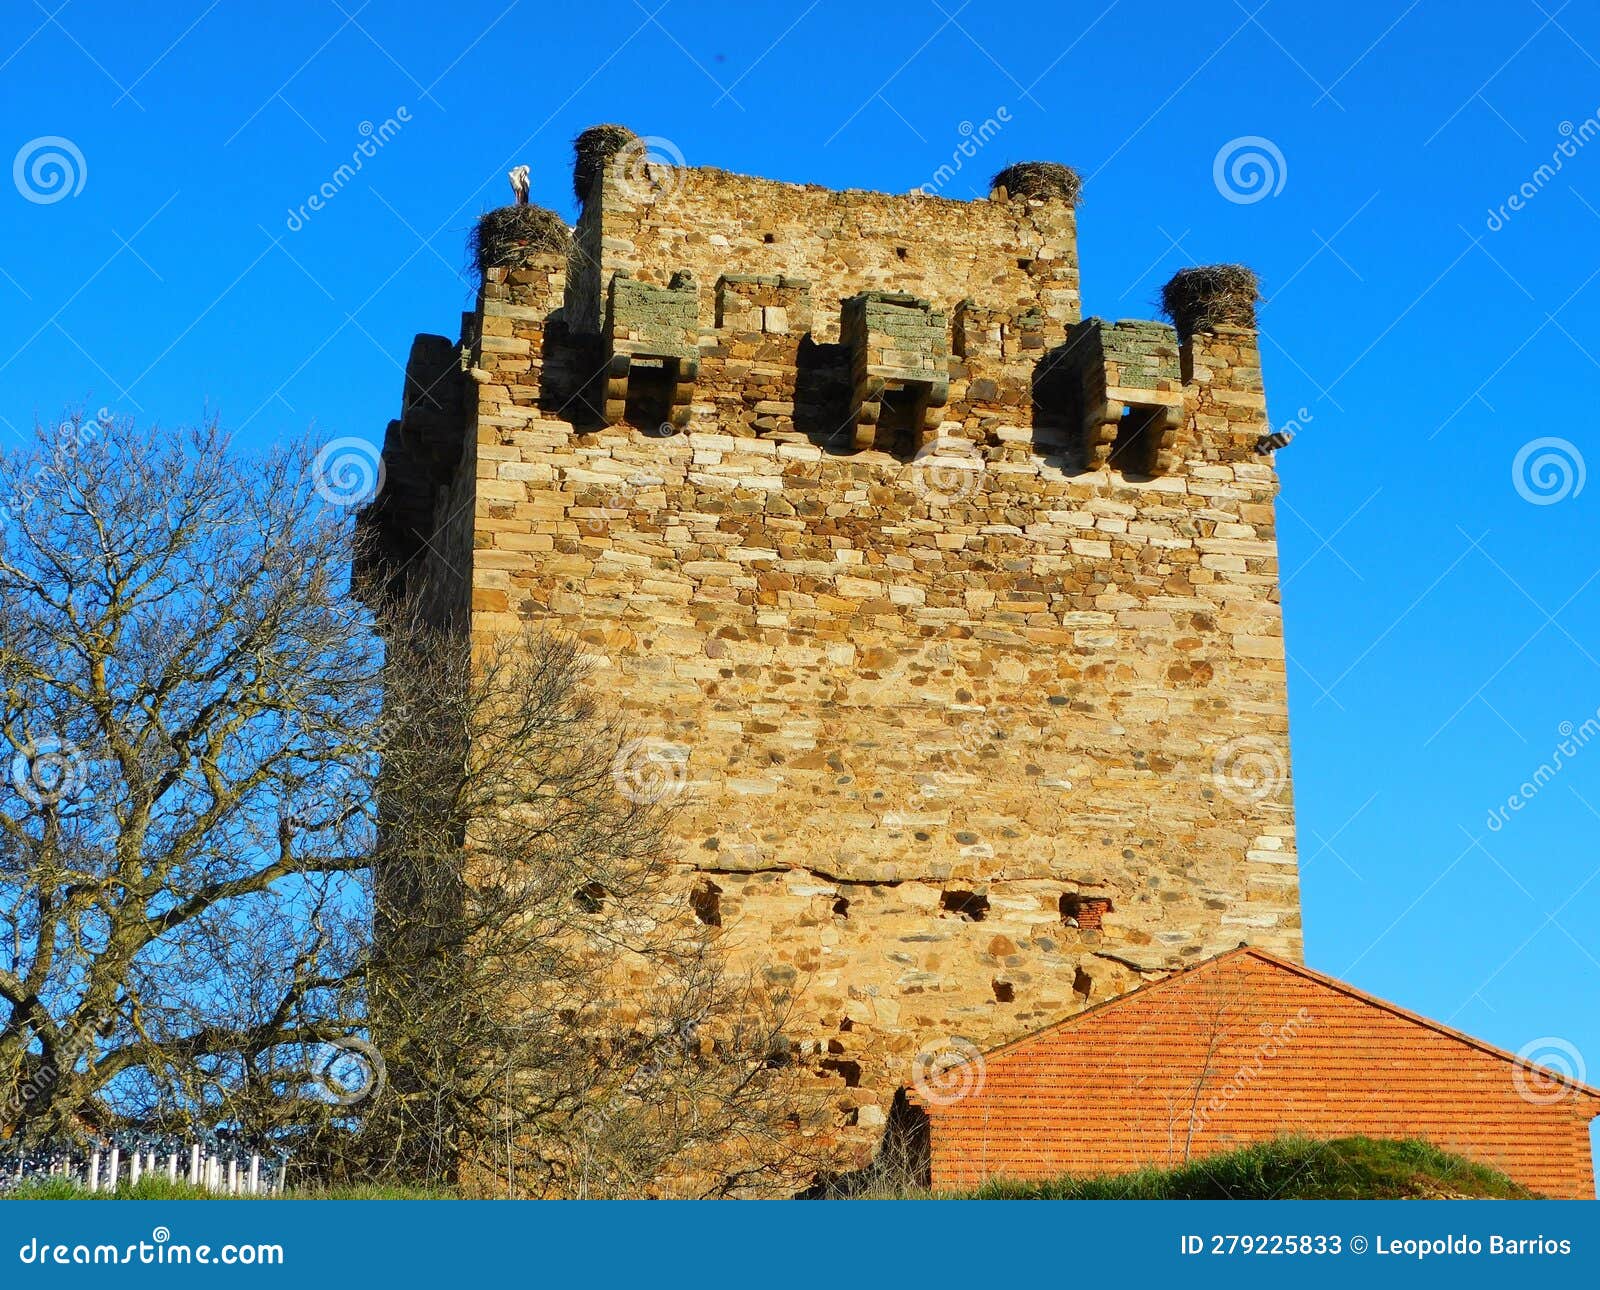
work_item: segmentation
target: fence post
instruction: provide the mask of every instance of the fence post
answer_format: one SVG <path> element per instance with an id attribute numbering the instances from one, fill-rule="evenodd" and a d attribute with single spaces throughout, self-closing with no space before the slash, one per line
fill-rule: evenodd
<path id="1" fill-rule="evenodd" d="M 120 1147 L 113 1146 L 110 1153 L 108 1171 L 107 1190 L 113 1192 L 117 1191 L 119 1186 L 120 1158 Z"/>
<path id="2" fill-rule="evenodd" d="M 91 1152 L 88 1168 L 86 1184 L 89 1192 L 93 1193 L 98 1191 L 101 1160 L 101 1155 L 98 1149 Z"/>
<path id="3" fill-rule="evenodd" d="M 260 1154 L 252 1154 L 250 1163 L 249 1176 L 249 1194 L 254 1195 L 260 1195 Z"/>

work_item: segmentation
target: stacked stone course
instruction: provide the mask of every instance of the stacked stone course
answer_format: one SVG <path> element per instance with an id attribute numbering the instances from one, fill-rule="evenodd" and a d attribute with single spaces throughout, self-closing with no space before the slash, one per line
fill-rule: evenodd
<path id="1" fill-rule="evenodd" d="M 465 629 L 485 637 L 535 622 L 578 639 L 597 665 L 592 683 L 639 734 L 683 749 L 679 833 L 685 901 L 713 902 L 731 955 L 800 995 L 799 1045 L 864 1151 L 918 1053 L 953 1039 L 993 1045 L 1244 940 L 1298 958 L 1300 935 L 1271 461 L 1254 450 L 1267 425 L 1255 331 L 1236 327 L 1181 338 L 1160 323 L 1080 321 L 1074 209 L 1065 200 L 996 197 L 978 202 L 825 190 L 693 168 L 609 166 L 590 188 L 571 252 L 489 270 L 457 351 L 458 422 L 426 431 L 455 461 L 421 480 L 409 412 L 389 430 L 387 491 L 368 515 L 394 567 L 434 587 Z M 894 437 L 863 434 L 862 406 L 902 389 L 914 407 Z M 1242 787 L 1229 772 L 1241 748 L 1275 773 Z"/>

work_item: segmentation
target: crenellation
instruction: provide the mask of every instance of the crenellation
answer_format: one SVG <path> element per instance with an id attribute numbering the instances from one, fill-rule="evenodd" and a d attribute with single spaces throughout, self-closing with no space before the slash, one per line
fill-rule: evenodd
<path id="1" fill-rule="evenodd" d="M 454 360 L 455 403 L 407 412 L 385 448 L 390 484 L 366 520 L 397 555 L 421 545 L 428 524 L 465 512 L 453 550 L 473 633 L 488 636 L 534 621 L 576 639 L 597 663 L 597 693 L 681 759 L 677 823 L 685 901 L 711 899 L 736 959 L 802 986 L 799 1049 L 853 1063 L 849 1082 L 820 1064 L 816 1075 L 864 1150 L 916 1052 L 950 1038 L 996 1043 L 1245 939 L 1297 958 L 1300 939 L 1271 460 L 1255 450 L 1267 424 L 1255 330 L 1229 324 L 1180 336 L 1162 323 L 1079 319 L 1075 208 L 1067 198 L 1003 193 L 977 203 L 824 189 L 610 156 L 593 162 L 571 251 L 489 271 Z"/>

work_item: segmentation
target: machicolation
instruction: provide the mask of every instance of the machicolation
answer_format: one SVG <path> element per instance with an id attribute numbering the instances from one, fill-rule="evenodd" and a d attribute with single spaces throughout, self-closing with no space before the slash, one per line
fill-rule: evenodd
<path id="1" fill-rule="evenodd" d="M 577 640 L 594 662 L 596 694 L 641 734 L 678 751 L 683 900 L 739 960 L 800 990 L 795 1047 L 837 1105 L 843 1130 L 869 1149 L 918 1052 L 955 1038 L 985 1047 L 1245 941 L 1297 959 L 1301 948 L 1271 454 L 1254 311 L 1255 277 L 1233 267 L 1180 273 L 1165 296 L 1174 324 L 1080 317 L 1076 175 L 1052 164 L 1009 167 L 989 201 L 832 190 L 650 161 L 621 126 L 580 135 L 574 181 L 582 212 L 568 242 L 541 215 L 489 216 L 479 240 L 482 287 L 457 340 L 419 335 L 408 363 L 402 409 L 385 436 L 386 488 L 363 518 L 379 552 L 365 576 L 426 588 L 438 623 L 485 638 L 534 622 Z"/>

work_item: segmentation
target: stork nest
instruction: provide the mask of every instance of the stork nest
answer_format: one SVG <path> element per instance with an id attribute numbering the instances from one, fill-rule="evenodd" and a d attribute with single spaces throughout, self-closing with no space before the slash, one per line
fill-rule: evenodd
<path id="1" fill-rule="evenodd" d="M 584 129 L 574 140 L 575 161 L 573 178 L 575 194 L 581 206 L 586 201 L 596 177 L 600 175 L 611 158 L 638 137 L 632 130 L 619 124 L 601 124 Z"/>
<path id="2" fill-rule="evenodd" d="M 1162 289 L 1161 307 L 1183 337 L 1198 331 L 1211 331 L 1221 324 L 1253 328 L 1256 324 L 1256 302 L 1261 298 L 1258 278 L 1254 271 L 1239 263 L 1180 269 Z"/>
<path id="3" fill-rule="evenodd" d="M 519 268 L 537 253 L 566 252 L 571 242 L 571 231 L 553 211 L 532 204 L 506 206 L 492 210 L 481 216 L 468 238 L 468 249 L 480 272 L 499 267 Z"/>
<path id="4" fill-rule="evenodd" d="M 1054 162 L 1024 162 L 1008 166 L 992 177 L 991 188 L 1004 188 L 1009 198 L 1036 198 L 1046 200 L 1061 200 L 1072 206 L 1078 206 L 1080 200 L 1082 181 L 1077 172 L 1067 165 Z"/>

